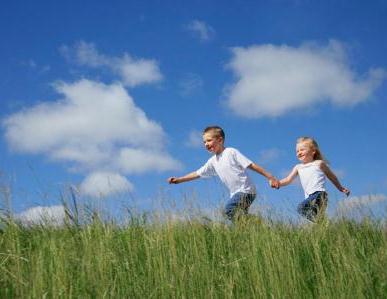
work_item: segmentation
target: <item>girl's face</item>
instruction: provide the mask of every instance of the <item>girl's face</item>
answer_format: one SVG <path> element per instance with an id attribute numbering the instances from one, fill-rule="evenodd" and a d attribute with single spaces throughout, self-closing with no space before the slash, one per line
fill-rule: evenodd
<path id="1" fill-rule="evenodd" d="M 223 144 L 223 140 L 222 137 L 213 135 L 213 132 L 208 132 L 203 134 L 203 141 L 206 149 L 210 152 L 216 154 L 218 154 L 222 152 L 224 148 Z"/>
<path id="2" fill-rule="evenodd" d="M 296 144 L 296 154 L 298 159 L 303 163 L 308 163 L 314 161 L 314 157 L 316 153 L 316 151 L 306 142 L 301 142 Z"/>

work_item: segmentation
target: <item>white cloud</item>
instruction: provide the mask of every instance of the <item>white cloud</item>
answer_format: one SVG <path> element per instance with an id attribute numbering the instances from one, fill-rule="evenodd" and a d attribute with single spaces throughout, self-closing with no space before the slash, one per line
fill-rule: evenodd
<path id="1" fill-rule="evenodd" d="M 344 212 L 348 212 L 354 209 L 360 209 L 364 207 L 367 207 L 373 204 L 385 202 L 387 202 L 387 196 L 383 194 L 377 194 L 373 195 L 355 196 L 342 200 L 338 203 L 338 211 L 343 213 Z"/>
<path id="2" fill-rule="evenodd" d="M 154 148 L 158 149 L 162 148 L 165 135 L 160 125 L 148 119 L 143 111 L 136 106 L 132 98 L 120 84 L 107 85 L 89 80 L 82 80 L 72 84 L 60 83 L 55 86 L 57 92 L 63 94 L 64 98 L 53 102 L 46 102 L 8 116 L 3 123 L 6 128 L 6 138 L 9 144 L 15 149 L 23 152 L 36 153 L 48 152 L 53 158 L 69 160 L 85 163 L 89 161 L 96 162 L 109 157 L 104 154 L 114 150 L 114 146 L 118 144 L 124 144 L 136 147 Z"/>
<path id="3" fill-rule="evenodd" d="M 276 148 L 271 148 L 269 149 L 261 150 L 259 154 L 258 161 L 259 163 L 266 164 L 272 162 L 276 160 L 280 157 L 282 153 L 281 150 L 280 150 Z"/>
<path id="4" fill-rule="evenodd" d="M 159 171 L 174 170 L 180 168 L 180 163 L 169 155 L 165 150 L 165 142 L 166 136 L 161 126 L 148 118 L 144 112 L 136 106 L 132 98 L 120 84 L 107 85 L 97 82 L 86 80 L 81 80 L 72 84 L 60 83 L 55 85 L 56 91 L 64 97 L 53 102 L 45 102 L 30 108 L 22 110 L 7 117 L 3 122 L 6 140 L 10 147 L 19 152 L 37 154 L 45 154 L 53 160 L 59 161 L 72 162 L 76 168 L 85 172 L 106 171 L 124 174 L 140 173 L 148 171 Z"/>
<path id="5" fill-rule="evenodd" d="M 278 46 L 268 44 L 264 45 L 257 45 L 246 48 L 239 47 L 232 50 L 233 57 L 228 66 L 235 74 L 237 81 L 232 85 L 228 87 L 227 96 L 227 103 L 230 109 L 238 115 L 251 118 L 266 117 L 277 117 L 293 111 L 308 108 L 319 103 L 328 101 L 337 106 L 351 106 L 367 100 L 375 90 L 382 82 L 386 76 L 386 71 L 380 68 L 370 69 L 367 74 L 359 75 L 351 68 L 343 45 L 337 41 L 330 41 L 328 45 L 324 47 L 313 44 L 304 44 L 297 48 L 284 45 Z"/>
<path id="6" fill-rule="evenodd" d="M 70 60 L 74 60 L 77 64 L 95 68 L 108 68 L 114 73 L 119 76 L 125 86 L 132 87 L 142 84 L 149 83 L 154 83 L 160 81 L 162 77 L 157 61 L 150 59 L 136 59 L 126 52 L 122 57 L 110 57 L 99 53 L 94 44 L 81 41 L 73 47 L 66 46 L 62 46 L 60 50 L 62 54 Z"/>
<path id="7" fill-rule="evenodd" d="M 61 204 L 56 206 L 39 206 L 31 208 L 23 212 L 16 215 L 16 219 L 20 220 L 23 224 L 27 225 L 46 224 L 55 226 L 59 226 L 63 225 L 66 215 L 64 207 Z"/>
<path id="8" fill-rule="evenodd" d="M 214 36 L 215 34 L 215 30 L 210 26 L 203 21 L 198 20 L 194 20 L 187 25 L 187 29 L 194 33 L 201 41 L 207 41 L 211 40 Z"/>
<path id="9" fill-rule="evenodd" d="M 196 130 L 192 130 L 189 135 L 187 142 L 185 143 L 187 147 L 198 148 L 203 147 L 203 135 L 201 131 Z"/>
<path id="10" fill-rule="evenodd" d="M 133 185 L 123 176 L 117 173 L 105 172 L 94 172 L 87 176 L 81 184 L 79 189 L 81 194 L 90 196 L 95 197 L 104 197 L 116 194 L 129 192 L 133 190 Z"/>

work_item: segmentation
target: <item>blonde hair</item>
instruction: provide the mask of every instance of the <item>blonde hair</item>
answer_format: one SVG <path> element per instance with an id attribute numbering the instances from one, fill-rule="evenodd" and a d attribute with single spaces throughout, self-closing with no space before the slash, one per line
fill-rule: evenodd
<path id="1" fill-rule="evenodd" d="M 217 137 L 222 137 L 223 141 L 225 140 L 225 134 L 222 128 L 218 126 L 209 126 L 205 128 L 203 132 L 203 136 L 206 133 L 211 132 L 209 131 L 213 132 L 214 136 Z"/>
<path id="2" fill-rule="evenodd" d="M 315 153 L 313 159 L 316 160 L 324 160 L 325 162 L 325 159 L 320 150 L 318 144 L 313 138 L 309 137 L 301 137 L 297 139 L 297 144 L 302 143 L 306 143 L 311 149 L 315 151 Z"/>

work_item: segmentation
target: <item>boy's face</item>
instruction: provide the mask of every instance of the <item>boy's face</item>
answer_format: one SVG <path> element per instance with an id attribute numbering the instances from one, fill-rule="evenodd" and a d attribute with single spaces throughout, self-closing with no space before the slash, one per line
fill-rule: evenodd
<path id="1" fill-rule="evenodd" d="M 203 134 L 203 141 L 206 149 L 210 152 L 216 154 L 218 154 L 222 152 L 224 148 L 223 142 L 223 138 L 221 136 L 217 136 L 212 132 L 210 131 Z"/>

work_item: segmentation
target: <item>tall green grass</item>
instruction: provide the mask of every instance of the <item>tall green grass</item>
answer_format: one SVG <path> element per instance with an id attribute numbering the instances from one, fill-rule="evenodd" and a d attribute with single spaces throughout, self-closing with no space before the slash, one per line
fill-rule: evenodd
<path id="1" fill-rule="evenodd" d="M 218 223 L 203 224 L 196 221 L 166 221 L 158 223 L 150 223 L 140 218 L 134 219 L 124 227 L 96 220 L 84 226 L 69 225 L 62 227 L 36 226 L 27 228 L 10 221 L 0 233 L 0 298 L 382 298 L 387 296 L 387 230 L 380 224 L 369 221 L 357 222 L 345 220 L 305 227 L 276 223 L 268 223 L 249 220 L 230 226 Z"/>

